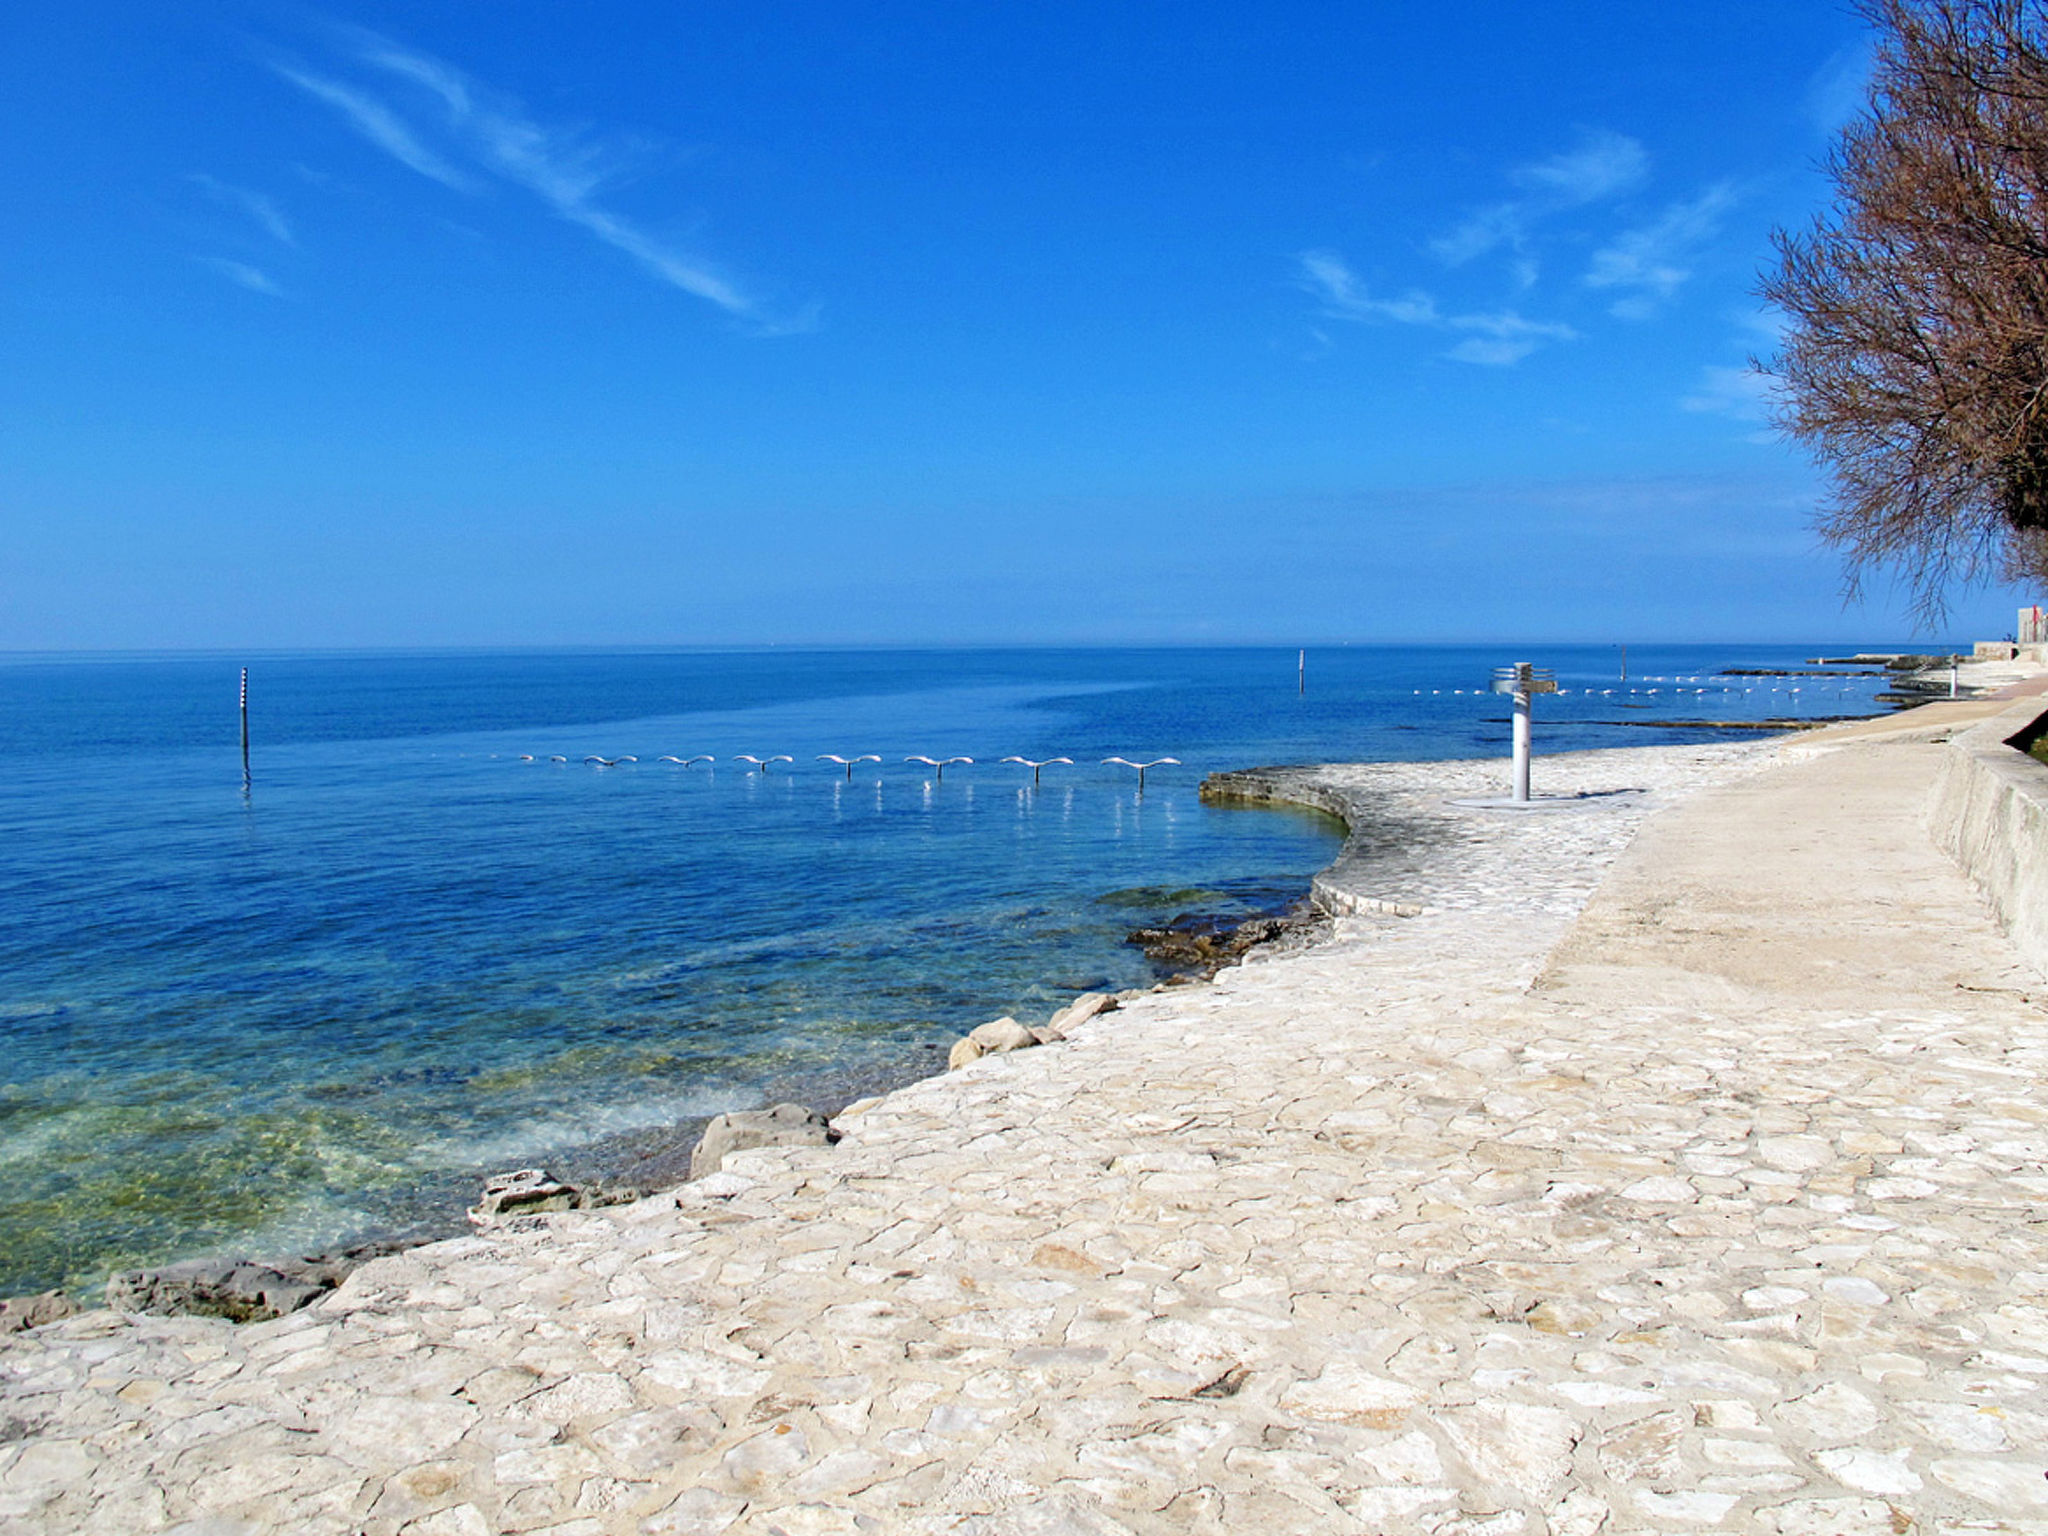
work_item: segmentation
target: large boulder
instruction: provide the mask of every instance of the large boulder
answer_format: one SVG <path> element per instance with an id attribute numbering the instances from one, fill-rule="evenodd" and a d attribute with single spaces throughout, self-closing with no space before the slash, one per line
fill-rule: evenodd
<path id="1" fill-rule="evenodd" d="M 690 1176 L 693 1180 L 718 1170 L 726 1154 L 755 1148 L 779 1146 L 831 1145 L 841 1138 L 825 1116 L 793 1103 L 784 1103 L 765 1110 L 736 1111 L 714 1117 L 707 1125 L 691 1158 Z"/>
<path id="2" fill-rule="evenodd" d="M 978 1026 L 966 1036 L 955 1042 L 949 1053 L 948 1069 L 955 1070 L 988 1055 L 1001 1054 L 1042 1044 L 1044 1038 L 1040 1032 L 1024 1026 L 1012 1017 L 1005 1016 Z"/>
<path id="3" fill-rule="evenodd" d="M 1000 1054 L 1037 1045 L 1038 1041 L 1033 1032 L 1011 1017 L 1006 1016 L 975 1027 L 967 1037 L 981 1047 L 985 1054 Z"/>

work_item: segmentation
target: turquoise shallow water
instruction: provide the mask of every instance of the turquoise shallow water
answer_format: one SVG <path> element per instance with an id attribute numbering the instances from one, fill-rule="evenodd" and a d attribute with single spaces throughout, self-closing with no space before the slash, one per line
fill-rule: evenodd
<path id="1" fill-rule="evenodd" d="M 1124 933 L 1187 910 L 1251 912 L 1297 896 L 1338 846 L 1335 824 L 1314 815 L 1203 808 L 1194 792 L 1204 772 L 1268 762 L 1494 755 L 1506 750 L 1503 701 L 1473 692 L 1508 655 L 1490 649 L 1312 651 L 1304 697 L 1293 651 L 661 652 L 0 659 L 0 1035 L 1 1295 L 61 1283 L 88 1289 L 114 1267 L 218 1250 L 308 1251 L 376 1233 L 444 1226 L 484 1173 L 522 1164 L 625 1175 L 670 1165 L 694 1118 L 785 1094 L 826 1101 L 932 1069 L 950 1036 L 1004 1011 L 1035 1021 L 1078 991 L 1153 980 Z M 1806 648 L 1634 649 L 1628 685 L 1611 648 L 1531 653 L 1574 690 L 1539 704 L 1539 751 L 1697 739 L 1616 723 L 1639 718 L 1866 712 L 1877 680 L 1723 679 L 1720 667 L 1800 664 Z M 251 666 L 254 775 L 245 790 L 235 743 L 235 672 Z M 1105 756 L 1178 757 L 1139 788 Z M 1035 787 L 1002 755 L 1070 756 Z M 907 755 L 974 756 L 939 779 Z M 880 754 L 847 779 L 820 752 Z M 793 758 L 758 774 L 732 759 L 740 752 Z M 660 755 L 718 757 L 685 770 Z"/>

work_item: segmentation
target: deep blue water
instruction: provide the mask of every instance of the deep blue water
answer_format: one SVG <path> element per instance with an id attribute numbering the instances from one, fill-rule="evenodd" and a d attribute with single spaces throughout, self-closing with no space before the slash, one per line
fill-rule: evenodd
<path id="1" fill-rule="evenodd" d="M 1338 845 L 1335 825 L 1315 815 L 1203 808 L 1195 790 L 1205 772 L 1260 763 L 1501 755 L 1508 735 L 1503 700 L 1477 692 L 1494 666 L 1521 658 L 1493 647 L 1313 650 L 1302 696 L 1294 650 L 750 651 L 0 658 L 0 1164 L 0 1293 L 98 1282 L 111 1268 L 210 1251 L 301 1251 L 449 1218 L 483 1173 L 526 1164 L 629 1175 L 669 1166 L 692 1118 L 786 1094 L 826 1101 L 934 1068 L 950 1036 L 1003 1012 L 1038 1022 L 1077 991 L 1153 980 L 1124 933 L 1188 909 L 1250 911 L 1296 896 Z M 1531 650 L 1570 691 L 1538 702 L 1538 751 L 1704 739 L 1614 722 L 1868 712 L 1876 679 L 1722 679 L 1721 667 L 1801 665 L 1811 647 L 1631 648 L 1628 684 L 1613 648 Z M 245 788 L 236 740 L 237 669 L 251 667 L 253 775 Z M 1180 758 L 1138 785 L 1106 756 Z M 1036 787 L 1003 755 L 1069 756 Z M 879 753 L 848 780 L 819 753 Z M 906 755 L 973 756 L 938 779 Z M 750 773 L 737 753 L 793 758 Z M 718 761 L 685 768 L 656 759 L 699 753 Z"/>

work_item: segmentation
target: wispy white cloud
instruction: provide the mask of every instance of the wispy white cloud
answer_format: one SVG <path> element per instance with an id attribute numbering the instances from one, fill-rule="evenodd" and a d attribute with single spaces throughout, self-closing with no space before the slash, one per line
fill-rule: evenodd
<path id="1" fill-rule="evenodd" d="M 1520 251 L 1526 235 L 1526 219 L 1521 204 L 1499 203 L 1471 211 L 1456 224 L 1428 241 L 1430 251 L 1448 266 L 1461 266 L 1502 247 Z"/>
<path id="2" fill-rule="evenodd" d="M 287 295 L 263 270 L 247 263 L 225 258 L 198 255 L 193 261 L 216 272 L 244 289 L 271 297 L 282 298 Z"/>
<path id="3" fill-rule="evenodd" d="M 1689 411 L 1718 414 L 1749 422 L 1762 422 L 1779 382 L 1775 376 L 1756 369 L 1709 365 L 1703 369 L 1700 382 L 1694 393 L 1681 400 L 1682 408 Z"/>
<path id="4" fill-rule="evenodd" d="M 1563 152 L 1514 166 L 1507 175 L 1519 195 L 1469 211 L 1429 244 L 1437 258 L 1456 268 L 1491 254 L 1490 272 L 1504 271 L 1521 301 L 1536 286 L 1550 220 L 1581 240 L 1595 221 L 1612 231 L 1620 220 L 1602 204 L 1617 206 L 1628 222 L 1595 248 L 1567 305 L 1586 308 L 1586 290 L 1604 294 L 1608 314 L 1630 321 L 1651 318 L 1689 281 L 1700 251 L 1712 241 L 1739 198 L 1738 187 L 1726 181 L 1650 212 L 1629 198 L 1649 177 L 1650 157 L 1640 141 L 1612 130 L 1589 129 Z M 1324 318 L 1417 325 L 1462 334 L 1444 355 L 1456 361 L 1494 367 L 1511 366 L 1550 344 L 1580 339 L 1580 330 L 1561 320 L 1534 319 L 1512 304 L 1466 299 L 1485 308 L 1445 305 L 1425 289 L 1413 288 L 1394 298 L 1370 291 L 1337 253 L 1314 249 L 1300 256 L 1296 282 L 1319 300 Z"/>
<path id="5" fill-rule="evenodd" d="M 570 201 L 555 204 L 559 215 L 640 262 L 650 272 L 681 290 L 707 300 L 735 314 L 752 314 L 755 306 L 751 298 L 696 257 L 681 253 L 624 219 L 584 202 Z"/>
<path id="6" fill-rule="evenodd" d="M 194 174 L 190 180 L 217 202 L 240 211 L 269 236 L 286 245 L 296 245 L 296 238 L 290 223 L 272 200 L 252 190 L 228 183 L 206 174 Z"/>
<path id="7" fill-rule="evenodd" d="M 1471 211 L 1455 225 L 1429 241 L 1429 248 L 1439 259 L 1451 266 L 1461 266 L 1500 247 L 1519 249 L 1525 237 L 1527 218 L 1522 204 L 1500 203 Z"/>
<path id="8" fill-rule="evenodd" d="M 600 202 L 601 195 L 627 178 L 630 158 L 620 147 L 598 140 L 582 129 L 548 124 L 528 114 L 515 98 L 488 86 L 443 61 L 366 31 L 344 33 L 355 63 L 385 75 L 428 107 L 431 127 L 387 97 L 325 79 L 295 67 L 277 66 L 279 74 L 338 110 L 359 133 L 416 172 L 460 191 L 476 190 L 471 168 L 532 193 L 558 217 L 629 257 L 658 280 L 719 307 L 763 334 L 787 334 L 815 326 L 816 306 L 789 314 L 773 314 L 761 299 L 707 260 Z"/>
<path id="9" fill-rule="evenodd" d="M 1533 227 L 1549 216 L 1621 194 L 1639 184 L 1647 174 L 1649 158 L 1640 141 L 1608 129 L 1582 131 L 1578 144 L 1565 152 L 1512 168 L 1508 176 L 1526 195 L 1476 208 L 1430 242 L 1430 250 L 1448 265 L 1460 266 L 1500 248 L 1523 253 Z M 1525 287 L 1534 280 L 1534 264 L 1525 255 L 1517 276 Z"/>
<path id="10" fill-rule="evenodd" d="M 1394 299 L 1375 299 L 1339 255 L 1325 249 L 1303 253 L 1298 274 L 1302 286 L 1321 300 L 1325 316 L 1357 322 L 1391 322 L 1468 334 L 1445 354 L 1452 360 L 1486 366 L 1508 366 L 1522 360 L 1547 342 L 1574 340 L 1578 333 L 1566 324 L 1530 320 L 1512 311 L 1443 313 L 1432 296 L 1416 290 Z"/>
<path id="11" fill-rule="evenodd" d="M 1867 40 L 1835 52 L 1815 73 L 1807 84 L 1805 105 L 1810 120 L 1823 135 L 1834 135 L 1867 107 L 1869 86 L 1874 59 L 1871 44 Z"/>
<path id="12" fill-rule="evenodd" d="M 1691 200 L 1671 204 L 1652 223 L 1628 230 L 1595 252 L 1583 281 L 1591 288 L 1624 290 L 1609 310 L 1621 319 L 1641 319 L 1650 317 L 1692 274 L 1686 263 L 1697 248 L 1716 233 L 1723 217 L 1739 199 L 1733 186 L 1721 182 Z"/>
<path id="13" fill-rule="evenodd" d="M 1331 317 L 1352 320 L 1387 320 L 1399 323 L 1433 325 L 1441 322 L 1432 298 L 1416 290 L 1397 300 L 1373 299 L 1340 256 L 1329 250 L 1312 250 L 1300 256 L 1302 286 L 1322 300 L 1325 314 Z"/>
<path id="14" fill-rule="evenodd" d="M 1640 184 L 1648 173 L 1648 155 L 1639 140 L 1607 129 L 1584 130 L 1578 145 L 1569 151 L 1516 168 L 1510 175 L 1519 184 L 1559 206 L 1577 207 L 1620 194 Z"/>
<path id="15" fill-rule="evenodd" d="M 1773 350 L 1780 344 L 1790 323 L 1789 318 L 1782 310 L 1772 305 L 1761 305 L 1739 311 L 1733 316 L 1739 332 Z"/>
<path id="16" fill-rule="evenodd" d="M 1454 360 L 1489 366 L 1507 366 L 1522 360 L 1547 342 L 1577 340 L 1578 332 L 1566 324 L 1529 320 L 1512 311 L 1451 316 L 1446 322 L 1451 328 L 1478 333 L 1459 343 L 1446 354 Z"/>
<path id="17" fill-rule="evenodd" d="M 1782 385 L 1782 379 L 1754 367 L 1704 366 L 1696 390 L 1679 401 L 1681 408 L 1689 412 L 1720 416 L 1746 425 L 1751 429 L 1741 433 L 1742 441 L 1757 445 L 1774 445 L 1781 440 L 1776 430 L 1767 425 Z"/>
<path id="18" fill-rule="evenodd" d="M 277 63 L 272 66 L 280 76 L 337 110 L 360 135 L 418 173 L 458 191 L 474 191 L 474 183 L 422 143 L 409 125 L 388 105 L 356 89 L 287 64 Z"/>

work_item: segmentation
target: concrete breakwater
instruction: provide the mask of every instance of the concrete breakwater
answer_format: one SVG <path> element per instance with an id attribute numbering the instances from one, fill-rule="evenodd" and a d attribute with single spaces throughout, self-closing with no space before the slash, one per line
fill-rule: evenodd
<path id="1" fill-rule="evenodd" d="M 1299 806 L 1321 811 L 1344 824 L 1347 837 L 1337 859 L 1314 878 L 1310 898 L 1320 910 L 1336 916 L 1371 911 L 1400 916 L 1416 915 L 1421 907 L 1392 895 L 1367 894 L 1378 881 L 1399 879 L 1399 870 L 1388 868 L 1388 854 L 1406 843 L 1444 838 L 1444 826 L 1421 817 L 1399 815 L 1383 799 L 1375 803 L 1362 787 L 1335 782 L 1321 766 L 1299 766 L 1240 770 L 1209 775 L 1199 792 L 1206 804 L 1254 806 Z"/>
<path id="2" fill-rule="evenodd" d="M 1359 864 L 1360 894 L 1416 907 L 1410 918 L 1362 907 L 1324 944 L 1138 999 L 1050 1048 L 995 1055 L 848 1111 L 837 1147 L 745 1150 L 683 1190 L 605 1210 L 558 1212 L 371 1262 L 307 1311 L 256 1326 L 90 1314 L 29 1331 L 0 1346 L 0 1514 L 24 1529 L 461 1533 L 1172 1533 L 1271 1530 L 1506 1536 L 1707 1530 L 1846 1536 L 2018 1531 L 2047 1518 L 2048 1239 L 2039 1231 L 2048 1028 L 2017 994 L 2016 958 L 1916 822 L 1940 747 L 1803 741 L 1544 759 L 1545 788 L 1648 791 L 1541 817 L 1497 817 L 1444 802 L 1499 787 L 1498 764 L 1368 765 L 1323 770 L 1331 790 L 1435 832 Z"/>

